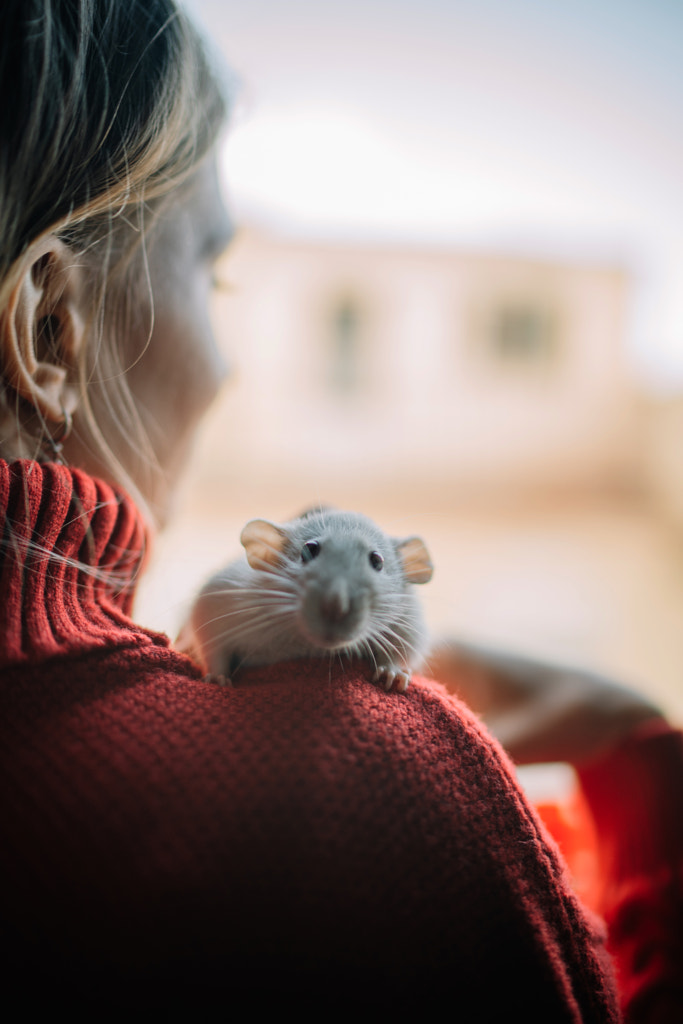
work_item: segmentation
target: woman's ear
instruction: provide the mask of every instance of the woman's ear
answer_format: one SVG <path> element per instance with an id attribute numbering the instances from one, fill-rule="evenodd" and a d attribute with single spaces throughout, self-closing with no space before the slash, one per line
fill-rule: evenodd
<path id="1" fill-rule="evenodd" d="M 80 312 L 80 275 L 69 249 L 53 234 L 37 241 L 25 255 L 23 271 L 0 315 L 0 371 L 7 385 L 33 406 L 44 421 L 62 422 L 67 414 L 72 414 L 78 403 L 78 390 L 75 369 L 84 341 L 83 319 Z"/>

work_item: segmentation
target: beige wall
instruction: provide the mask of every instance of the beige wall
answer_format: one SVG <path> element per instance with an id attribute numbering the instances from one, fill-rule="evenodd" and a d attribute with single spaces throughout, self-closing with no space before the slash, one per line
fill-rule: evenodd
<path id="1" fill-rule="evenodd" d="M 678 395 L 650 403 L 647 416 L 646 441 L 644 448 L 646 456 L 643 463 L 643 473 L 656 504 L 664 520 L 673 526 L 676 531 L 683 531 L 683 396 Z"/>

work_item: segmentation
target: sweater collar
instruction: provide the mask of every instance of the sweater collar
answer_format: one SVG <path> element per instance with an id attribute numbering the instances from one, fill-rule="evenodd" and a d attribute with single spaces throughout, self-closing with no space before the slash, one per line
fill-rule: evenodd
<path id="1" fill-rule="evenodd" d="M 10 463 L 0 460 L 0 664 L 40 659 L 119 642 L 158 643 L 160 638 L 135 626 L 129 619 L 136 583 L 144 561 L 148 540 L 143 520 L 130 498 L 82 471 L 57 464 L 20 460 Z"/>

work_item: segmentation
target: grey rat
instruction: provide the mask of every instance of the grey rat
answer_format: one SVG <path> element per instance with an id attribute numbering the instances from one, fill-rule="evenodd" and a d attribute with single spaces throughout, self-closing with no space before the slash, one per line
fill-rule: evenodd
<path id="1" fill-rule="evenodd" d="M 210 672 L 224 684 L 241 665 L 257 665 L 307 657 L 342 656 L 368 659 L 374 667 L 374 681 L 381 681 L 385 688 L 405 692 L 413 672 L 426 654 L 427 636 L 418 599 L 412 586 L 430 581 L 434 568 L 421 538 L 392 539 L 372 521 L 359 513 L 317 509 L 281 525 L 260 519 L 249 521 L 240 534 L 245 554 L 215 574 L 197 595 L 184 636 L 186 648 L 198 647 Z"/>

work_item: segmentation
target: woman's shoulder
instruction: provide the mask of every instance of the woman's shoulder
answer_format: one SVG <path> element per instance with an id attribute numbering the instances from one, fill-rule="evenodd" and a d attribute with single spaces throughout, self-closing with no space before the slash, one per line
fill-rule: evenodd
<path id="1" fill-rule="evenodd" d="M 296 969 L 314 977 L 369 978 L 374 985 L 437 985 L 479 1002 L 483 1020 L 491 1008 L 526 1008 L 528 1019 L 564 1019 L 569 1001 L 585 1019 L 611 1020 L 611 987 L 601 958 L 602 938 L 583 916 L 568 887 L 562 865 L 516 785 L 509 762 L 471 713 L 436 683 L 417 679 L 404 694 L 388 694 L 368 681 L 366 671 L 313 660 L 251 669 L 232 688 L 205 681 L 196 666 L 167 647 L 151 645 L 89 656 L 70 666 L 71 680 L 42 675 L 42 701 L 5 749 L 14 798 L 4 820 L 14 839 L 17 921 L 35 884 L 33 851 L 51 850 L 51 873 L 41 893 L 41 917 L 61 919 L 65 899 L 69 905 L 68 934 L 60 930 L 60 948 L 78 959 L 87 955 L 104 964 L 125 949 L 131 958 L 185 958 L 189 935 L 194 948 L 192 964 L 244 963 L 246 972 L 268 963 L 285 979 Z M 530 989 L 538 1000 L 538 1014 L 530 1011 Z M 96 912 L 98 927 L 86 926 Z"/>

